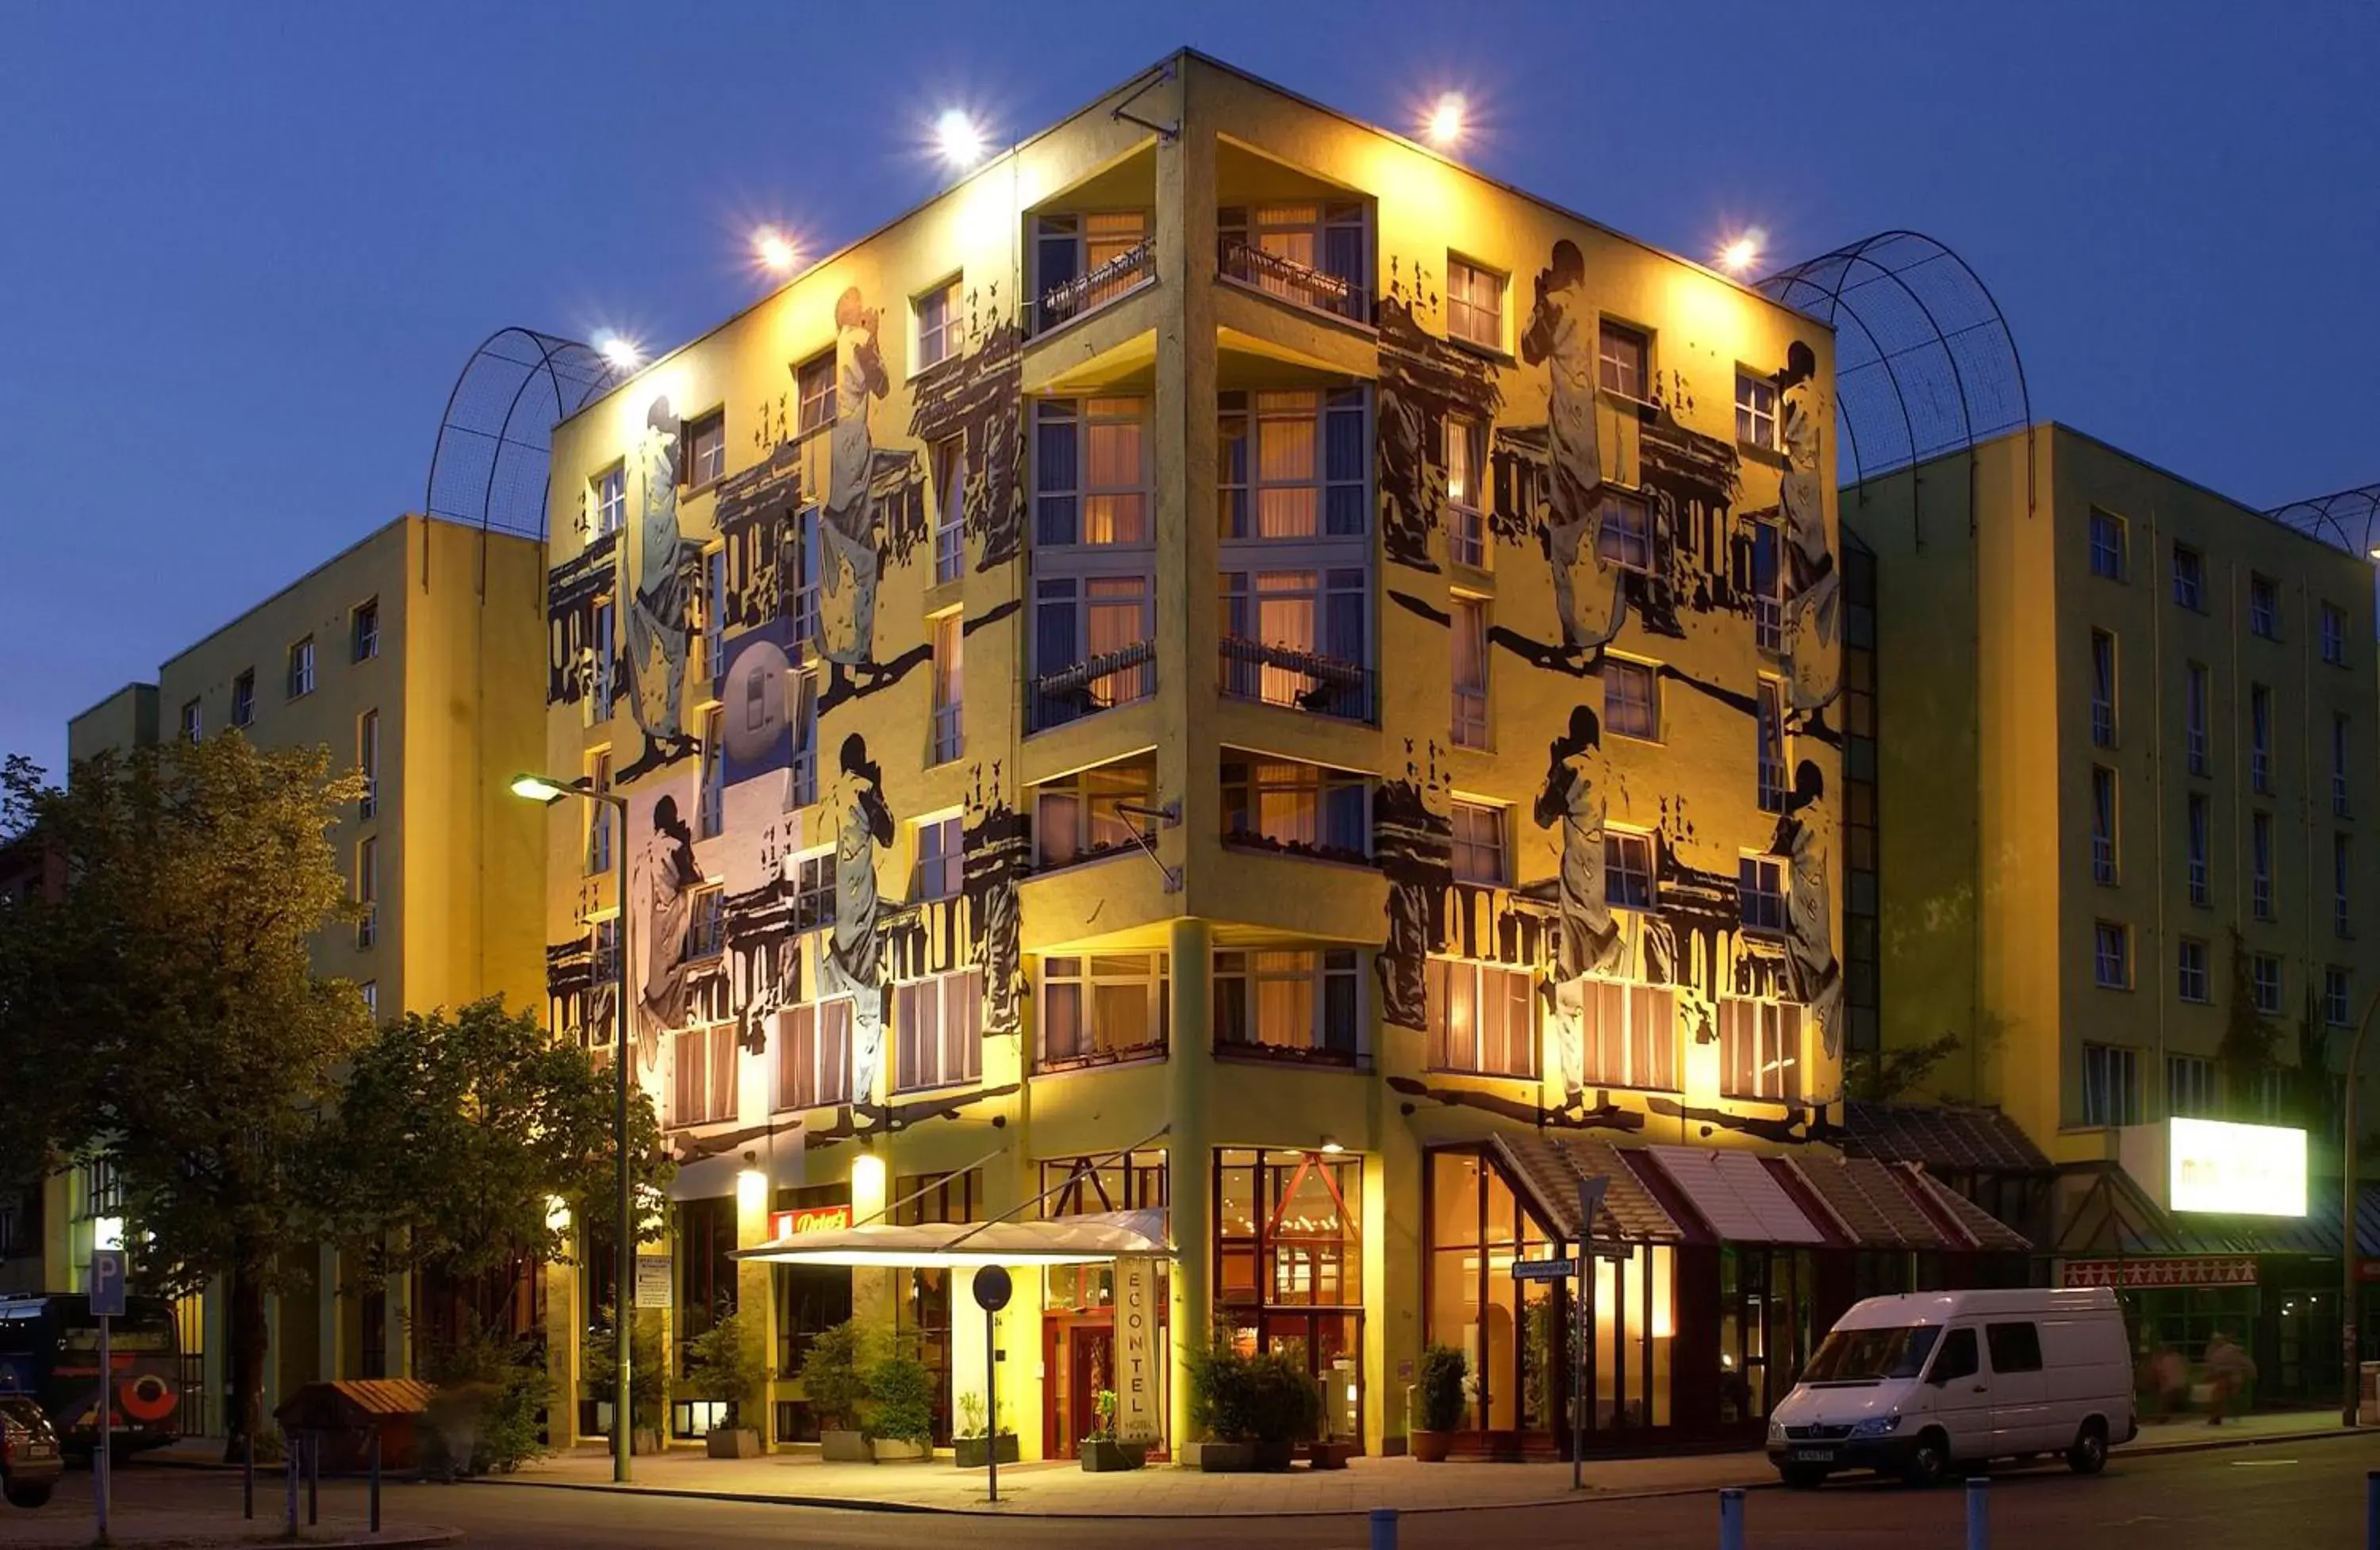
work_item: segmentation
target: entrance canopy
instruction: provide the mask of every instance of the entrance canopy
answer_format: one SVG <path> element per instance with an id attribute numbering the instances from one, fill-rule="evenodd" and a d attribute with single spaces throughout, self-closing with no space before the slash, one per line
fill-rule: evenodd
<path id="1" fill-rule="evenodd" d="M 1102 1263 L 1122 1255 L 1172 1256 L 1161 1210 L 1137 1210 L 1084 1215 L 1054 1219 L 901 1225 L 883 1222 L 797 1233 L 735 1253 L 736 1259 L 775 1263 L 879 1267 L 1034 1266 Z"/>

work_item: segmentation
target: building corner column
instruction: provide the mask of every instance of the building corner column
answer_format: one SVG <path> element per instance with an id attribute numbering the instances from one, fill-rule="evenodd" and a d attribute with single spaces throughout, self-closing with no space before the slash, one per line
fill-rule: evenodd
<path id="1" fill-rule="evenodd" d="M 1211 934 L 1208 921 L 1178 916 L 1170 926 L 1169 1005 L 1171 1037 L 1168 1077 L 1170 1131 L 1167 1143 L 1169 1214 L 1175 1257 L 1171 1273 L 1169 1385 L 1171 1444 L 1178 1459 L 1183 1446 L 1192 1440 L 1190 1374 L 1193 1359 L 1209 1337 L 1212 1322 L 1212 1153 L 1207 1100 L 1210 1068 L 1208 970 Z"/>

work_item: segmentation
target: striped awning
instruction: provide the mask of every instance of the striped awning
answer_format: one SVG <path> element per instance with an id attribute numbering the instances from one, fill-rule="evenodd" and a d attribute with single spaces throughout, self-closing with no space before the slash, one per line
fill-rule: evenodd
<path id="1" fill-rule="evenodd" d="M 1555 1235 L 1575 1244 L 1581 1238 L 1579 1181 L 1599 1176 L 1609 1180 L 1600 1217 L 1588 1237 L 1602 1241 L 1674 1243 L 1684 1240 L 1685 1233 L 1629 1168 L 1620 1149 L 1602 1140 L 1585 1136 L 1556 1136 L 1538 1132 L 1492 1136 L 1488 1145 L 1511 1181 L 1527 1193 L 1536 1211 Z"/>
<path id="2" fill-rule="evenodd" d="M 1822 1246 L 1834 1242 L 1834 1237 L 1801 1207 L 1759 1156 L 1744 1150 L 1714 1150 L 1675 1145 L 1655 1145 L 1647 1149 L 1654 1161 L 1720 1241 Z"/>

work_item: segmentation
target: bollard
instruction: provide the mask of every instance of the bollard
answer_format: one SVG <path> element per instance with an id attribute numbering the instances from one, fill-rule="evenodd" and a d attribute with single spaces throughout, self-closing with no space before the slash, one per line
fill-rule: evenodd
<path id="1" fill-rule="evenodd" d="M 1393 1508 L 1375 1508 L 1369 1514 L 1369 1550 L 1396 1550 L 1398 1539 L 1398 1512 Z"/>
<path id="2" fill-rule="evenodd" d="M 298 1528 L 299 1443 L 293 1439 L 285 1439 L 284 1457 L 285 1496 L 285 1528 L 287 1536 L 294 1539 Z"/>
<path id="3" fill-rule="evenodd" d="M 370 1450 L 369 1529 L 375 1535 L 381 1532 L 381 1507 L 382 1455 L 380 1427 L 375 1423 L 370 1432 Z"/>
<path id="4" fill-rule="evenodd" d="M 1976 1474 L 1966 1481 L 1966 1550 L 1987 1550 L 1989 1538 L 1988 1478 Z"/>
<path id="5" fill-rule="evenodd" d="M 1743 1492 L 1737 1488 L 1726 1488 L 1719 1492 L 1720 1550 L 1744 1550 L 1744 1513 Z"/>
<path id="6" fill-rule="evenodd" d="M 309 1526 L 319 1526 L 319 1500 L 321 1433 L 305 1434 L 305 1448 L 307 1488 L 307 1515 Z"/>
<path id="7" fill-rule="evenodd" d="M 2380 1550 L 2380 1471 L 2372 1471 L 2367 1475 L 2367 1508 L 2366 1550 Z"/>
<path id="8" fill-rule="evenodd" d="M 254 1440 L 252 1435 L 243 1434 L 242 1455 L 243 1519 L 253 1520 L 255 1508 L 254 1494 Z"/>

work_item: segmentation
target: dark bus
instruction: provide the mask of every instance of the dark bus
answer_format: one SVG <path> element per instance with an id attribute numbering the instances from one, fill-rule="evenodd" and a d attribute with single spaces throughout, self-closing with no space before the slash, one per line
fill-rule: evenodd
<path id="1" fill-rule="evenodd" d="M 48 1414 L 67 1453 L 85 1456 L 97 1448 L 103 1392 L 108 1395 L 115 1449 L 128 1452 L 164 1446 L 178 1437 L 179 1363 L 177 1330 L 170 1303 L 161 1298 L 128 1297 L 126 1315 L 110 1321 L 111 1374 L 101 1383 L 98 1324 L 84 1295 L 53 1293 L 0 1295 L 0 1391 L 31 1396 Z"/>

